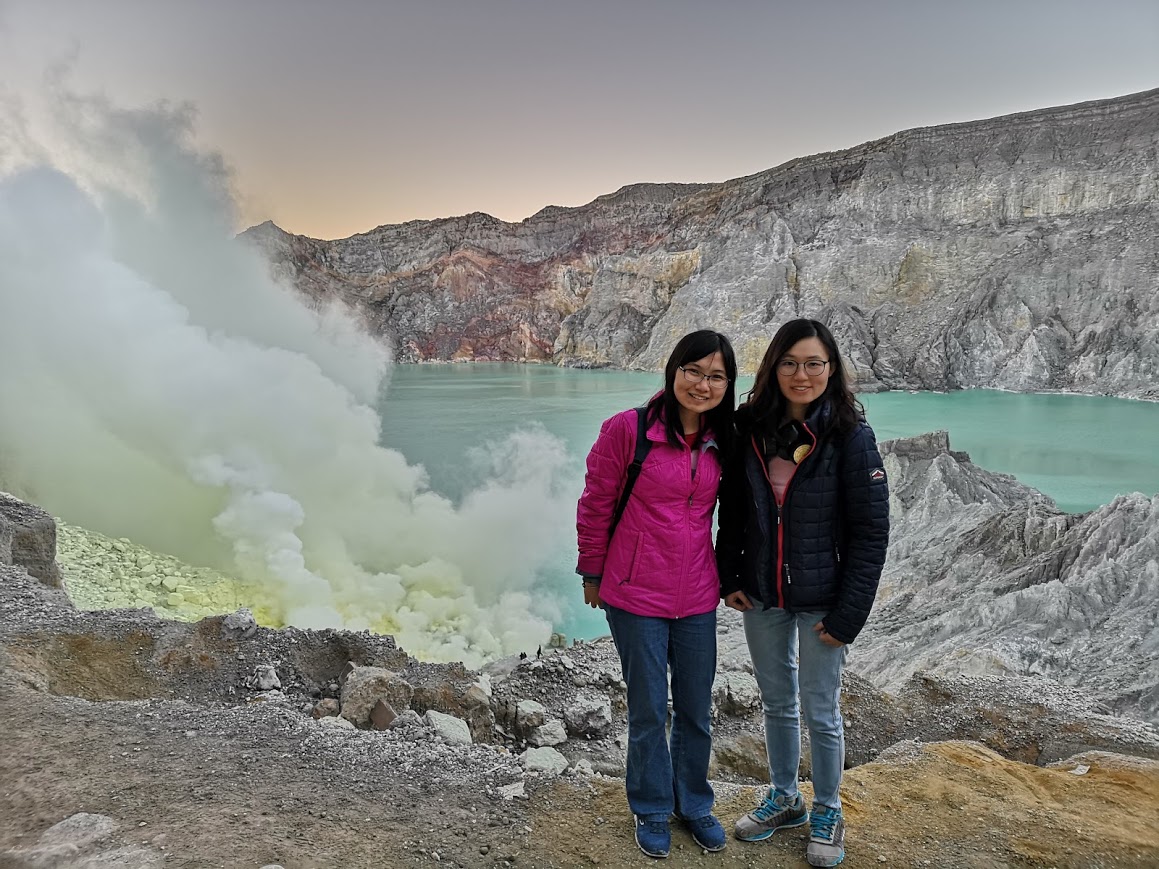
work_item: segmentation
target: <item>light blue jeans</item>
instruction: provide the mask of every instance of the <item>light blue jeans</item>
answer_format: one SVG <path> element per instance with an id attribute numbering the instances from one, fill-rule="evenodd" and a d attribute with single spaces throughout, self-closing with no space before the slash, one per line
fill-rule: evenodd
<path id="1" fill-rule="evenodd" d="M 639 616 L 606 604 L 604 609 L 620 659 L 627 688 L 628 742 L 626 773 L 627 798 L 632 812 L 646 820 L 667 820 L 671 813 L 691 821 L 710 814 L 714 805 L 714 792 L 707 778 L 711 752 L 711 693 L 717 656 L 716 611 L 675 619 Z M 669 672 L 671 668 L 672 719 L 670 737 L 666 730 L 668 718 Z"/>
<path id="2" fill-rule="evenodd" d="M 779 608 L 761 609 L 758 602 L 756 608 L 743 612 L 744 629 L 756 679 L 761 692 L 765 720 L 766 746 L 771 784 L 776 793 L 791 798 L 797 794 L 801 748 L 799 709 L 803 706 L 810 737 L 814 805 L 841 809 L 839 791 L 844 763 L 844 728 L 839 703 L 841 675 L 847 647 L 833 648 L 821 642 L 812 628 L 826 615 L 820 612 L 789 612 Z"/>

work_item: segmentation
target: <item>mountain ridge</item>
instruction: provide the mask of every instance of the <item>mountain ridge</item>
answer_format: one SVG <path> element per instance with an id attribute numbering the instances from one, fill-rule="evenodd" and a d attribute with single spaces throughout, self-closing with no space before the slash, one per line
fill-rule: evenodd
<path id="1" fill-rule="evenodd" d="M 319 305 L 338 300 L 357 311 L 372 332 L 390 342 L 398 361 L 523 361 L 587 367 L 658 368 L 678 335 L 709 325 L 733 336 L 744 371 L 753 371 L 776 325 L 796 315 L 827 321 L 846 349 L 861 389 L 950 389 L 980 387 L 1159 397 L 1159 308 L 1154 298 L 1159 279 L 1159 93 L 1158 89 L 1128 96 L 904 131 L 844 150 L 802 157 L 742 178 L 709 184 L 634 184 L 577 207 L 549 206 L 517 224 L 481 214 L 386 225 L 346 239 L 323 241 L 290 235 L 268 223 L 241 234 L 268 258 L 276 275 Z"/>

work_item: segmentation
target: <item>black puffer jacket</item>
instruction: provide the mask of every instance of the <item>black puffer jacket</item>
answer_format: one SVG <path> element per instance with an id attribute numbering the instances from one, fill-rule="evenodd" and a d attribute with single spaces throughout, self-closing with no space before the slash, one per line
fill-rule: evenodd
<path id="1" fill-rule="evenodd" d="M 737 411 L 738 445 L 724 468 L 719 493 L 720 504 L 716 552 L 723 596 L 742 589 L 757 606 L 786 608 L 795 611 L 823 611 L 825 630 L 841 642 L 852 643 L 869 616 L 885 559 L 889 526 L 888 486 L 873 431 L 864 421 L 842 439 L 832 427 L 830 405 L 825 401 L 805 421 L 814 442 L 810 453 L 801 461 L 787 487 L 783 510 L 778 510 L 750 413 L 744 407 Z"/>

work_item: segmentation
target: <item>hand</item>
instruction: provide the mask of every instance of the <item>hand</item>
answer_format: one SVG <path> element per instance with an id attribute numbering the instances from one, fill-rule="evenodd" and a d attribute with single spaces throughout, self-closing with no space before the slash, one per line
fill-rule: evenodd
<path id="1" fill-rule="evenodd" d="M 753 609 L 753 605 L 746 595 L 743 591 L 737 591 L 725 596 L 725 602 L 726 606 L 742 612 Z"/>
<path id="2" fill-rule="evenodd" d="M 813 628 L 821 642 L 830 647 L 839 648 L 846 644 L 838 640 L 828 633 L 825 628 L 823 622 L 818 622 Z"/>
<path id="3" fill-rule="evenodd" d="M 592 608 L 600 608 L 599 585 L 595 584 L 584 584 L 583 588 L 584 594 L 584 602 Z"/>

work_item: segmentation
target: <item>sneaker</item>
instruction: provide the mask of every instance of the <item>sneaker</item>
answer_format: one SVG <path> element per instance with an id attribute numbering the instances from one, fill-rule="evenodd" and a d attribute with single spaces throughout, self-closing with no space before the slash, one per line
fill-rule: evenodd
<path id="1" fill-rule="evenodd" d="M 667 819 L 646 820 L 640 816 L 636 816 L 635 840 L 639 848 L 645 855 L 655 858 L 666 858 L 669 854 L 671 839 L 670 828 Z"/>
<path id="2" fill-rule="evenodd" d="M 718 819 L 711 814 L 695 819 L 685 819 L 684 824 L 698 845 L 705 850 L 711 852 L 717 852 L 723 850 L 726 845 L 726 836 L 723 828 Z"/>
<path id="3" fill-rule="evenodd" d="M 784 796 L 777 794 L 770 788 L 768 794 L 760 806 L 735 822 L 735 837 L 743 841 L 761 841 L 772 835 L 776 830 L 801 826 L 809 821 L 809 813 L 805 806 L 802 795 L 798 792 L 791 800 Z"/>
<path id="4" fill-rule="evenodd" d="M 845 856 L 844 843 L 845 826 L 841 810 L 814 806 L 812 814 L 812 825 L 806 854 L 809 865 L 816 867 L 833 867 L 841 863 Z"/>

